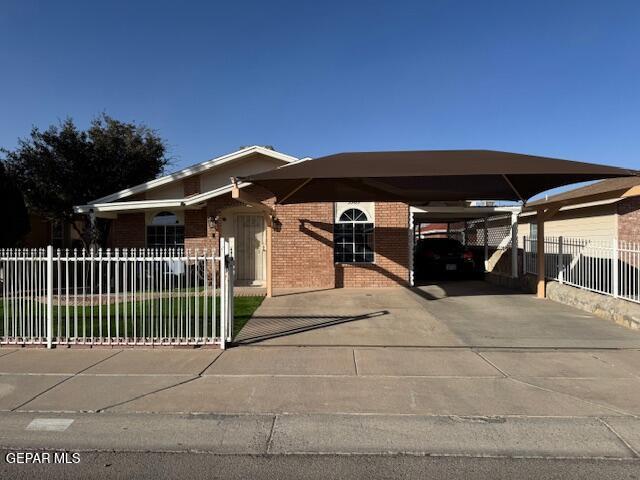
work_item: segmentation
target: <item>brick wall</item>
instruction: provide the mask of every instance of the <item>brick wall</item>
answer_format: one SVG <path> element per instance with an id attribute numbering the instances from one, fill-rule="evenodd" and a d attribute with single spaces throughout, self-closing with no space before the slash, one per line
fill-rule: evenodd
<path id="1" fill-rule="evenodd" d="M 401 203 L 375 203 L 375 227 L 374 236 L 375 264 L 337 264 L 335 268 L 335 287 L 381 287 L 401 285 L 408 285 L 409 273 L 409 240 L 408 221 L 409 209 L 408 205 Z"/>
<path id="2" fill-rule="evenodd" d="M 125 214 L 119 214 L 117 219 L 112 222 L 108 244 L 111 248 L 144 248 L 146 243 L 146 238 L 145 213 L 129 213 Z"/>
<path id="3" fill-rule="evenodd" d="M 400 203 L 377 203 L 375 209 L 375 229 L 374 236 L 375 264 L 333 264 L 333 203 L 314 203 L 312 204 L 286 205 L 276 205 L 277 221 L 273 231 L 273 261 L 272 265 L 274 288 L 298 288 L 368 287 L 404 285 L 408 283 L 409 270 L 408 229 L 408 206 Z M 228 194 L 209 200 L 206 208 L 185 211 L 185 247 L 191 249 L 202 249 L 207 248 L 217 250 L 221 225 L 219 221 L 214 230 L 208 226 L 207 217 L 218 217 L 226 208 L 243 205 Z M 112 246 L 120 248 L 144 248 L 146 232 L 144 213 L 120 214 L 112 227 Z M 273 199 L 269 193 L 257 187 L 247 187 L 247 192 L 266 204 L 273 205 Z"/>
<path id="4" fill-rule="evenodd" d="M 333 288 L 335 283 L 333 256 L 333 203 L 311 203 L 294 205 L 279 205 L 276 209 L 278 221 L 273 231 L 273 288 L 300 287 Z"/>
<path id="5" fill-rule="evenodd" d="M 640 197 L 629 197 L 618 202 L 618 235 L 620 240 L 640 243 Z"/>
<path id="6" fill-rule="evenodd" d="M 183 180 L 183 184 L 184 196 L 186 197 L 200 193 L 201 193 L 200 186 L 200 175 L 195 175 L 188 177 Z"/>
<path id="7" fill-rule="evenodd" d="M 213 231 L 209 228 L 207 220 L 207 209 L 203 208 L 198 210 L 184 210 L 185 249 L 214 250 L 217 242 Z"/>
<path id="8" fill-rule="evenodd" d="M 210 250 L 214 248 L 215 244 L 215 240 L 208 226 L 207 217 L 207 209 L 203 208 L 196 210 L 184 210 L 184 217 L 185 249 L 189 250 L 193 250 L 197 249 L 201 250 L 205 249 Z M 200 175 L 194 175 L 183 179 L 183 190 L 185 198 L 196 194 L 201 193 L 200 184 Z"/>

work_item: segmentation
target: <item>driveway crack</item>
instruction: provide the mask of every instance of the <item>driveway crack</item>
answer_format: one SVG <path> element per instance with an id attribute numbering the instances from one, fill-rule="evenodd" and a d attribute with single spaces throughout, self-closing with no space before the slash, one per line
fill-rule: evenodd
<path id="1" fill-rule="evenodd" d="M 550 388 L 544 387 L 531 383 L 525 381 L 517 378 L 512 377 L 508 377 L 507 379 L 525 385 L 544 391 L 561 395 L 577 400 L 581 401 L 581 402 L 609 410 L 616 413 L 627 416 L 635 416 L 633 413 L 595 402 L 564 392 L 558 391 Z"/>
<path id="2" fill-rule="evenodd" d="M 473 350 L 472 351 L 488 364 L 496 370 L 502 375 L 506 378 L 510 378 L 509 374 L 508 374 L 484 356 L 481 354 L 483 353 Z"/>
<path id="3" fill-rule="evenodd" d="M 598 416 L 598 420 L 609 430 L 632 452 L 636 457 L 640 457 L 640 453 L 627 442 L 622 435 L 617 432 L 606 420 Z"/>
<path id="4" fill-rule="evenodd" d="M 352 351 L 353 355 L 353 359 L 355 371 L 355 375 L 357 376 L 359 375 L 358 370 L 358 368 L 356 358 L 356 351 L 355 347 Z"/>
<path id="5" fill-rule="evenodd" d="M 275 427 L 278 416 L 279 415 L 275 414 L 272 422 L 268 438 L 266 444 L 266 454 L 270 454 L 271 453 L 271 449 Z"/>

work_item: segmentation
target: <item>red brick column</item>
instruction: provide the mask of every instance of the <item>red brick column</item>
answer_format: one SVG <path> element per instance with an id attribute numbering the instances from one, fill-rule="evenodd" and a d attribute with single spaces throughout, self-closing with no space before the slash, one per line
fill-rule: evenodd
<path id="1" fill-rule="evenodd" d="M 621 200 L 618 204 L 618 236 L 620 240 L 637 243 L 640 243 L 640 197 L 631 197 Z"/>

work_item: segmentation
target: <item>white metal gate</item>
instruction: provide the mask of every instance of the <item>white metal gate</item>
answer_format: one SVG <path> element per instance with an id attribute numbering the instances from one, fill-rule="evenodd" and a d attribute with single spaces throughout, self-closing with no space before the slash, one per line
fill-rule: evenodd
<path id="1" fill-rule="evenodd" d="M 233 291 L 234 263 L 226 240 L 221 238 L 219 254 L 209 250 L 135 249 L 78 251 L 45 249 L 14 249 L 0 250 L 0 344 L 27 344 L 60 345 L 219 345 L 222 349 L 233 337 Z"/>

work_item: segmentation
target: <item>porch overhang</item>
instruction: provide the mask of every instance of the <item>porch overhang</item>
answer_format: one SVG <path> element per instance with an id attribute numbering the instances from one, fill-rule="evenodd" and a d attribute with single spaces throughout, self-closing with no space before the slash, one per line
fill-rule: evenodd
<path id="1" fill-rule="evenodd" d="M 97 217 L 104 218 L 114 218 L 119 213 L 129 213 L 143 211 L 167 209 L 174 210 L 192 210 L 204 208 L 208 200 L 222 195 L 232 193 L 234 186 L 230 184 L 219 188 L 184 198 L 153 200 L 123 201 L 87 204 L 74 207 L 74 213 L 81 214 L 87 214 L 94 213 Z M 237 189 L 241 189 L 249 185 L 250 183 L 242 182 L 237 185 Z"/>

